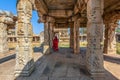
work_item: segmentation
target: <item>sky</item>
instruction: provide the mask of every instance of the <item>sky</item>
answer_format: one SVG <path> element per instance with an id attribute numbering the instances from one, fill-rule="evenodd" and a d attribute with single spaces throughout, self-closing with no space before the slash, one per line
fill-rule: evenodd
<path id="1" fill-rule="evenodd" d="M 16 4 L 17 0 L 0 0 L 0 10 L 4 10 L 12 12 L 14 15 L 17 15 Z M 33 26 L 33 30 L 34 34 L 38 34 L 42 31 L 44 30 L 44 24 L 42 23 L 37 23 L 38 19 L 39 19 L 36 11 L 33 11 L 33 13 L 32 17 L 31 22 Z"/>

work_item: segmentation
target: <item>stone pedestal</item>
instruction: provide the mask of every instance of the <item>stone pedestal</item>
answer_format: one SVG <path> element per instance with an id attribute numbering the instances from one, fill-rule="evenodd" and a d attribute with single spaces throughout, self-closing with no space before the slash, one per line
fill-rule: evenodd
<path id="1" fill-rule="evenodd" d="M 18 15 L 17 31 L 17 42 L 18 40 L 17 44 L 18 42 L 16 49 L 16 59 L 15 72 L 15 76 L 29 76 L 33 70 L 34 68 L 33 52 L 32 43 L 33 34 L 32 30 L 32 26 L 30 22 L 30 21 L 32 14 L 32 5 L 30 1 L 28 0 L 19 0 L 17 5 Z"/>
<path id="2" fill-rule="evenodd" d="M 87 4 L 87 16 L 88 20 L 87 27 L 87 37 L 88 43 L 87 47 L 86 60 L 86 66 L 88 70 L 88 71 L 94 79 L 95 80 L 99 80 L 97 79 L 103 80 L 104 76 L 103 73 L 104 75 L 103 59 L 103 52 L 101 44 L 103 40 L 102 37 L 103 39 L 103 21 L 102 17 L 103 11 L 102 4 L 103 6 L 103 0 L 89 0 Z"/>
<path id="3" fill-rule="evenodd" d="M 9 48 L 8 50 L 7 38 L 7 34 L 6 27 L 7 29 L 7 24 L 6 24 L 2 22 L 0 22 L 0 53 L 4 53 L 8 52 Z"/>

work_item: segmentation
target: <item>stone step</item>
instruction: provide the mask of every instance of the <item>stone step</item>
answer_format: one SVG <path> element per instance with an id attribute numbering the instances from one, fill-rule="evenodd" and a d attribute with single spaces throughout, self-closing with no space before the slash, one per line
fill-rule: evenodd
<path id="1" fill-rule="evenodd" d="M 0 59 L 0 64 L 1 64 L 12 59 L 15 59 L 16 54 L 12 54 L 5 56 Z"/>

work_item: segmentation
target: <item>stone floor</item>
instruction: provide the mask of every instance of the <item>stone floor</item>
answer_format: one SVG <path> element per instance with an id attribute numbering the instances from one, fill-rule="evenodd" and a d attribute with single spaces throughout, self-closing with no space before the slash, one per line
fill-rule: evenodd
<path id="1" fill-rule="evenodd" d="M 77 55 L 72 54 L 72 52 L 71 50 L 66 48 L 66 49 L 61 48 L 59 51 L 60 52 L 55 52 L 49 55 L 44 55 L 40 53 L 34 53 L 35 66 L 35 70 L 34 71 L 31 75 L 32 76 L 26 77 L 20 77 L 14 78 L 14 73 L 15 59 L 14 57 L 10 59 L 0 63 L 0 80 L 15 80 L 13 79 L 20 80 L 92 80 L 89 76 L 89 74 L 84 70 L 84 66 L 85 50 L 83 49 L 81 50 L 81 54 Z M 106 55 L 104 56 L 105 58 L 105 74 L 106 72 L 105 76 L 106 76 L 104 80 L 120 80 L 120 56 L 110 55 Z"/>

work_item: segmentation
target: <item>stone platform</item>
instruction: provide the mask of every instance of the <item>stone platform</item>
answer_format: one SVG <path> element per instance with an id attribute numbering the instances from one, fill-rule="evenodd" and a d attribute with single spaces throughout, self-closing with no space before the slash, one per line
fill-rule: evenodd
<path id="1" fill-rule="evenodd" d="M 35 69 L 33 73 L 28 77 L 19 77 L 15 78 L 14 75 L 14 68 L 15 64 L 15 60 L 13 57 L 11 60 L 4 62 L 0 64 L 0 80 L 94 80 L 92 79 L 91 79 L 89 75 L 86 71 L 85 69 L 84 71 L 84 59 L 85 57 L 84 52 L 86 51 L 82 50 L 81 49 L 81 54 L 76 55 L 72 54 L 72 50 L 68 49 L 65 49 L 61 48 L 58 52 L 54 52 L 54 53 L 48 55 L 44 55 L 40 53 L 34 53 L 35 67 Z M 107 60 L 109 60 L 109 56 L 107 57 L 105 57 L 105 64 L 106 72 L 105 76 L 106 76 L 104 80 L 119 80 L 119 78 L 120 74 L 117 75 L 116 73 L 120 71 L 117 71 L 120 70 L 120 66 L 119 62 L 117 66 L 116 64 L 114 63 L 118 61 L 116 61 L 113 63 L 109 61 Z M 118 70 L 113 70 L 110 65 L 116 65 L 116 67 Z M 110 59 L 112 61 L 113 59 L 114 58 Z M 111 73 L 112 71 L 112 75 Z"/>

